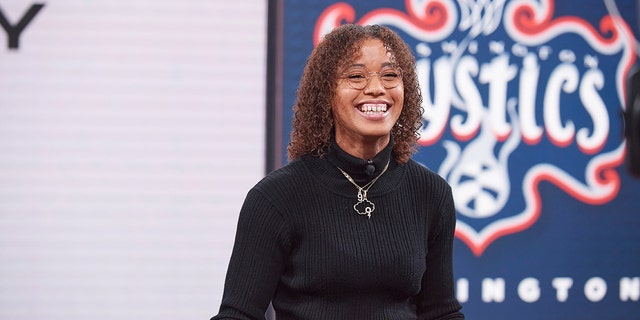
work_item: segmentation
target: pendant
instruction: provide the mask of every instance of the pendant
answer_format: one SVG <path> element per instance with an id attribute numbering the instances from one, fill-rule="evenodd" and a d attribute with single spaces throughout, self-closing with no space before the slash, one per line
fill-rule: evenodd
<path id="1" fill-rule="evenodd" d="M 389 165 L 388 161 L 384 168 L 380 174 L 364 186 L 362 187 L 357 184 L 345 171 L 338 167 L 340 171 L 348 181 L 354 185 L 358 190 L 357 198 L 358 202 L 353 205 L 354 210 L 360 215 L 366 215 L 370 220 L 372 212 L 375 210 L 375 204 L 367 199 L 367 192 L 373 185 L 386 171 Z"/>
<path id="2" fill-rule="evenodd" d="M 358 193 L 358 201 L 353 207 L 356 212 L 360 215 L 367 215 L 368 218 L 371 218 L 371 214 L 375 209 L 375 204 L 367 199 L 366 194 L 366 190 L 360 189 Z"/>

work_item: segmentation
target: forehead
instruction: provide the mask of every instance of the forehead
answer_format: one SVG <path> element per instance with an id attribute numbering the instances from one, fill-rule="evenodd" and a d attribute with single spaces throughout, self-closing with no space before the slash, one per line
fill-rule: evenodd
<path id="1" fill-rule="evenodd" d="M 351 57 L 345 61 L 344 66 L 347 67 L 358 65 L 374 67 L 379 67 L 390 63 L 394 61 L 394 56 L 392 52 L 380 39 L 370 38 L 364 40 L 353 48 Z"/>

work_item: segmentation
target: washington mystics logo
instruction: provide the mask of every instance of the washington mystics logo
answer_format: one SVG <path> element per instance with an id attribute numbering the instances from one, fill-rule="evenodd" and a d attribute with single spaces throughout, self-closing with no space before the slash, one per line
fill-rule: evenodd
<path id="1" fill-rule="evenodd" d="M 578 16 L 556 16 L 553 0 L 405 0 L 406 12 L 389 8 L 380 8 L 366 13 L 356 20 L 356 10 L 347 3 L 337 3 L 327 8 L 317 21 L 314 36 L 315 44 L 333 28 L 343 23 L 374 24 L 387 25 L 400 33 L 415 50 L 423 95 L 424 123 L 419 144 L 425 146 L 415 158 L 444 176 L 452 187 L 458 213 L 457 235 L 478 257 L 497 238 L 527 229 L 539 218 L 544 200 L 539 193 L 542 182 L 553 185 L 580 201 L 591 204 L 605 204 L 618 194 L 620 183 L 615 168 L 622 164 L 625 148 L 620 117 L 624 103 L 626 76 L 635 59 L 633 35 L 622 18 L 604 12 L 596 24 Z"/>

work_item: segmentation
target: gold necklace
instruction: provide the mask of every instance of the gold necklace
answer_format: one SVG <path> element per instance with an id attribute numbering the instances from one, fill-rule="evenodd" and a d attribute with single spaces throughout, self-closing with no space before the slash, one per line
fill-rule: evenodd
<path id="1" fill-rule="evenodd" d="M 358 201 L 353 207 L 356 212 L 360 215 L 365 215 L 369 218 L 371 217 L 371 213 L 375 210 L 375 204 L 369 200 L 368 201 L 367 194 L 368 190 L 372 187 L 375 182 L 385 173 L 388 168 L 390 160 L 388 161 L 381 173 L 376 177 L 368 183 L 362 187 L 358 185 L 350 175 L 340 168 L 338 168 L 341 172 L 347 179 L 350 182 L 358 189 L 357 197 Z M 363 211 L 358 208 L 362 206 L 364 206 Z"/>

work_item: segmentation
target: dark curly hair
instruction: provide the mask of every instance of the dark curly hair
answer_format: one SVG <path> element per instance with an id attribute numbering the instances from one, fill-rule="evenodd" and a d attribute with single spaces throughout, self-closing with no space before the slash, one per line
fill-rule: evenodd
<path id="1" fill-rule="evenodd" d="M 377 25 L 366 26 L 347 24 L 334 29 L 324 37 L 313 51 L 308 59 L 298 88 L 292 124 L 291 141 L 288 147 L 289 160 L 295 159 L 305 154 L 314 154 L 322 157 L 329 146 L 334 124 L 332 107 L 338 82 L 338 72 L 356 57 L 364 41 L 368 39 L 379 39 L 391 53 L 397 64 L 403 71 L 404 103 L 400 116 L 392 131 L 394 144 L 393 153 L 396 160 L 400 163 L 406 163 L 411 157 L 416 148 L 419 131 L 422 125 L 421 118 L 423 110 L 421 106 L 422 98 L 415 68 L 415 58 L 408 46 L 397 33 L 386 27 Z"/>

